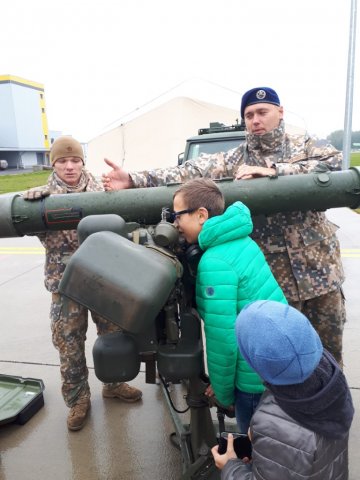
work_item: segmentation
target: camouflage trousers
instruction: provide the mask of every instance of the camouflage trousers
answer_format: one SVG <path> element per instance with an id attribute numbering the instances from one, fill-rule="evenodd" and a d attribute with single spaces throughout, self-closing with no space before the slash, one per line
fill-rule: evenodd
<path id="1" fill-rule="evenodd" d="M 85 349 L 85 343 L 88 324 L 88 309 L 81 305 L 57 293 L 53 293 L 50 314 L 52 337 L 53 344 L 59 352 L 62 387 L 62 394 L 65 402 L 68 407 L 72 407 L 81 398 L 90 398 L 90 390 L 88 382 L 88 370 L 86 362 Z M 98 335 L 109 333 L 121 330 L 118 326 L 96 314 L 91 312 L 92 318 L 96 326 Z"/>
<path id="2" fill-rule="evenodd" d="M 318 333 L 322 341 L 324 347 L 334 356 L 338 363 L 342 366 L 343 362 L 342 355 L 342 348 L 343 330 L 346 319 L 345 300 L 341 286 L 339 289 L 324 295 L 300 302 L 288 302 L 294 307 L 301 311 L 310 321 Z"/>

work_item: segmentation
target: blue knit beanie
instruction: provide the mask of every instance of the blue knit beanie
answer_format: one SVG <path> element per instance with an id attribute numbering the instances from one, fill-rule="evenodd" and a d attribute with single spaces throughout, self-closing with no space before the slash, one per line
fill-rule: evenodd
<path id="1" fill-rule="evenodd" d="M 247 106 L 259 103 L 268 103 L 280 106 L 280 101 L 276 91 L 268 87 L 256 87 L 246 92 L 242 97 L 240 113 L 241 113 L 241 118 L 244 119 L 244 111 Z"/>
<path id="2" fill-rule="evenodd" d="M 240 352 L 248 363 L 263 380 L 274 385 L 289 385 L 302 383 L 312 374 L 321 359 L 323 351 L 321 340 L 309 321 L 302 313 L 289 305 L 273 301 L 256 301 L 245 306 L 237 317 L 236 326 L 236 335 Z"/>

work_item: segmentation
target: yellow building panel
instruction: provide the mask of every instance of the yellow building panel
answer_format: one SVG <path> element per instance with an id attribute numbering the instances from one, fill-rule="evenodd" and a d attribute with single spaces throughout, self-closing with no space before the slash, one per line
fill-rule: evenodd
<path id="1" fill-rule="evenodd" d="M 43 91 L 44 89 L 44 85 L 37 82 L 31 81 L 17 76 L 11 75 L 0 75 L 0 82 L 12 82 L 33 88 L 35 88 Z"/>
<path id="2" fill-rule="evenodd" d="M 49 134 L 47 116 L 46 110 L 46 106 L 44 94 L 40 92 L 39 97 L 39 101 L 41 112 L 41 116 L 42 128 L 44 136 L 44 144 L 45 148 L 49 149 L 50 147 Z"/>

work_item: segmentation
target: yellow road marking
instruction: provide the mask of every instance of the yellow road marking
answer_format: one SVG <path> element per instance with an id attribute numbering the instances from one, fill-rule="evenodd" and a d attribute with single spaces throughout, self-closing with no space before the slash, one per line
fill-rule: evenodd
<path id="1" fill-rule="evenodd" d="M 46 250 L 42 247 L 0 247 L 0 255 L 44 255 L 45 251 Z"/>
<path id="2" fill-rule="evenodd" d="M 360 258 L 360 249 L 356 248 L 341 248 L 341 257 L 344 258 Z"/>

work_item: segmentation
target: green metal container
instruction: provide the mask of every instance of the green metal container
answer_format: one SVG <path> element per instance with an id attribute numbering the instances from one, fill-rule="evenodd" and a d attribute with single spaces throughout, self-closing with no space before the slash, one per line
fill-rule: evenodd
<path id="1" fill-rule="evenodd" d="M 14 422 L 23 425 L 44 405 L 43 391 L 45 387 L 43 381 L 39 379 L 25 378 L 0 374 L 0 425 Z"/>
<path id="2" fill-rule="evenodd" d="M 103 231 L 90 235 L 73 255 L 63 275 L 60 285 L 60 292 L 66 296 L 94 311 L 132 333 L 143 333 L 152 327 L 155 318 L 168 299 L 177 279 L 181 274 L 181 265 L 174 256 L 159 253 L 159 249 L 148 248 L 134 243 L 113 232 Z"/>

